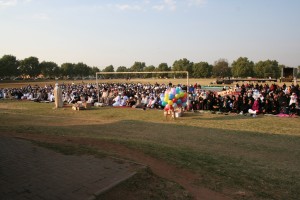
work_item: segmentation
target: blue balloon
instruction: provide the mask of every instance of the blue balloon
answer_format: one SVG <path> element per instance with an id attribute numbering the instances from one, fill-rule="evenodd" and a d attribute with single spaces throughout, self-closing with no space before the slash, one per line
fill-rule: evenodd
<path id="1" fill-rule="evenodd" d="M 169 94 L 169 100 L 170 100 L 174 99 L 175 95 L 173 94 Z"/>
<path id="2" fill-rule="evenodd" d="M 179 104 L 183 103 L 182 102 L 181 99 L 178 99 L 176 103 Z"/>
<path id="3" fill-rule="evenodd" d="M 179 88 L 178 86 L 176 89 L 176 94 L 179 94 L 181 90 L 180 86 Z"/>
<path id="4" fill-rule="evenodd" d="M 163 101 L 161 103 L 162 106 L 166 106 L 167 104 L 167 102 Z"/>

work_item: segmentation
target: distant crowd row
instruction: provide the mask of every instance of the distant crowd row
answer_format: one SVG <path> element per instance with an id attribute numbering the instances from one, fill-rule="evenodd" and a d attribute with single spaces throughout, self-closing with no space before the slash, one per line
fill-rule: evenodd
<path id="1" fill-rule="evenodd" d="M 184 105 L 186 110 L 190 110 L 194 111 L 201 110 L 224 113 L 250 114 L 255 116 L 260 113 L 265 114 L 270 114 L 299 115 L 300 89 L 298 85 L 285 86 L 287 85 L 280 86 L 276 84 L 247 84 L 237 85 L 230 90 L 238 91 L 231 94 L 221 95 L 214 91 L 202 89 L 201 84 L 189 85 L 189 88 L 185 85 L 160 84 L 153 84 L 131 83 L 102 83 L 97 86 L 96 84 L 61 84 L 63 99 L 65 103 L 71 104 L 79 101 L 93 104 L 97 102 L 107 106 L 125 106 L 145 109 L 150 108 L 162 109 L 166 106 L 161 98 L 169 88 L 179 87 L 188 92 L 187 100 L 187 104 Z M 29 85 L 21 88 L 0 88 L 0 98 L 11 99 L 30 100 L 40 102 L 54 102 L 54 86 L 50 85 L 46 85 L 43 87 Z"/>

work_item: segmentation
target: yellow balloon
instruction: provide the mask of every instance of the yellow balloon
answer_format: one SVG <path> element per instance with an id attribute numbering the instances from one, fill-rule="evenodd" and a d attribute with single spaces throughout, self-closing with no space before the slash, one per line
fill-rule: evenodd
<path id="1" fill-rule="evenodd" d="M 173 105 L 173 101 L 171 100 L 169 100 L 168 103 L 169 105 Z"/>

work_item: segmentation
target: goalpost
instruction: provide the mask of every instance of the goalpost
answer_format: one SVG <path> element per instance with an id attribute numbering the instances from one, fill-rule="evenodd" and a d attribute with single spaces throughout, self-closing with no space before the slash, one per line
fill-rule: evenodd
<path id="1" fill-rule="evenodd" d="M 189 86 L 189 72 L 187 71 L 160 71 L 158 72 L 96 72 L 96 80 L 97 88 L 98 98 L 98 102 L 100 102 L 100 94 L 98 80 L 98 75 L 102 75 L 115 74 L 181 74 L 186 74 L 187 92 L 188 94 Z M 188 104 L 188 101 L 187 102 Z"/>

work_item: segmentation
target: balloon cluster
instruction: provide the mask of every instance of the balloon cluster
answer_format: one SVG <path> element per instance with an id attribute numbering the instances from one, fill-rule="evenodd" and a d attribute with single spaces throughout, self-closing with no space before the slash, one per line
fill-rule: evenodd
<path id="1" fill-rule="evenodd" d="M 186 107 L 187 103 L 187 93 L 183 91 L 180 87 L 175 87 L 177 88 L 168 88 L 170 89 L 166 90 L 164 94 L 161 94 L 160 98 L 161 100 L 161 104 L 164 108 L 166 110 L 171 110 L 175 109 L 179 107 Z"/>

